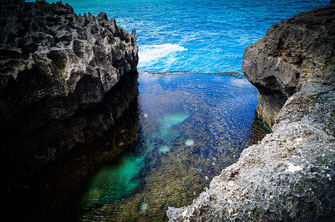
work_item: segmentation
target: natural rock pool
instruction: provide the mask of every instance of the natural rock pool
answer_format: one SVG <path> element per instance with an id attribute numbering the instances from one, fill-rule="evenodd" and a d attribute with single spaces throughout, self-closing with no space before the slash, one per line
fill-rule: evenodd
<path id="1" fill-rule="evenodd" d="M 275 1 L 237 0 L 233 2 L 222 0 L 214 1 L 192 0 L 96 0 L 65 0 L 73 5 L 76 13 L 91 13 L 95 15 L 105 10 L 109 18 L 116 18 L 118 23 L 128 31 L 137 30 L 139 50 L 139 89 L 136 82 L 137 72 L 134 64 L 131 78 L 123 78 L 107 93 L 101 102 L 102 94 L 84 80 L 67 103 L 54 100 L 49 103 L 39 97 L 46 95 L 38 87 L 46 85 L 33 76 L 39 73 L 34 68 L 26 74 L 30 78 L 19 78 L 18 90 L 9 85 L 8 95 L 13 93 L 13 109 L 16 110 L 16 103 L 23 107 L 13 119 L 21 124 L 7 124 L 2 133 L 7 145 L 7 127 L 16 136 L 9 137 L 8 156 L 1 155 L 7 167 L 2 168 L 6 173 L 2 190 L 7 196 L 2 199 L 6 206 L 14 212 L 5 212 L 12 220 L 16 217 L 49 221 L 167 221 L 166 212 L 168 206 L 179 207 L 187 205 L 203 191 L 207 189 L 211 179 L 227 166 L 236 161 L 244 148 L 260 140 L 266 133 L 265 126 L 255 116 L 257 92 L 242 75 L 235 73 L 204 74 L 193 72 L 170 72 L 176 70 L 192 70 L 209 73 L 225 70 L 240 72 L 244 48 L 260 39 L 272 24 L 295 14 L 330 2 L 325 0 L 306 0 L 298 2 L 291 0 Z M 25 107 L 25 89 L 34 96 L 38 106 Z M 58 62 L 58 56 L 48 55 L 43 51 L 47 64 L 57 64 L 62 71 L 63 65 Z M 68 17 L 70 23 L 60 19 L 65 28 L 76 29 L 70 25 L 75 17 L 70 7 L 66 6 L 72 16 Z M 58 20 L 51 16 L 45 19 L 48 29 Z M 64 41 L 73 44 L 65 47 L 73 48 L 75 42 L 71 38 L 64 36 Z M 88 101 L 91 105 L 77 107 L 77 98 L 84 103 Z M 101 25 L 106 23 L 105 14 L 99 14 Z M 40 49 L 35 44 L 23 54 Z M 56 94 L 52 87 L 44 87 L 51 95 Z M 79 50 L 75 49 L 77 57 L 87 55 Z M 118 66 L 119 59 L 112 54 L 112 61 Z M 12 101 L 12 95 L 7 98 L 6 89 L 3 97 L 7 101 Z M 99 58 L 110 58 L 107 52 Z M 16 35 L 27 36 L 10 29 Z M 28 85 L 21 84 L 21 80 L 27 81 Z M 100 40 L 90 42 L 95 46 Z M 36 110 L 46 115 L 41 117 Z M 70 77 L 68 83 L 74 85 Z M 93 27 L 88 33 L 95 32 Z M 19 147 L 15 151 L 10 147 Z M 52 46 L 48 40 L 47 47 Z M 103 62 L 97 59 L 98 65 Z M 81 73 L 68 72 L 76 75 Z M 58 11 L 61 16 L 64 11 Z"/>
<path id="2" fill-rule="evenodd" d="M 180 207 L 191 203 L 194 198 L 207 188 L 212 177 L 219 174 L 224 167 L 234 162 L 244 148 L 262 138 L 266 133 L 261 122 L 255 119 L 255 110 L 257 103 L 257 91 L 243 76 L 233 73 L 211 74 L 185 73 L 169 73 L 163 74 L 141 73 L 139 77 L 138 115 L 137 122 L 132 126 L 137 126 L 137 136 L 126 136 L 130 131 L 133 135 L 133 129 L 123 128 L 118 129 L 122 137 L 115 145 L 120 147 L 131 144 L 128 148 L 132 151 L 122 156 L 116 161 L 105 162 L 99 169 L 94 172 L 86 182 L 78 199 L 78 213 L 80 221 L 161 221 L 166 220 L 165 212 L 168 206 Z"/>

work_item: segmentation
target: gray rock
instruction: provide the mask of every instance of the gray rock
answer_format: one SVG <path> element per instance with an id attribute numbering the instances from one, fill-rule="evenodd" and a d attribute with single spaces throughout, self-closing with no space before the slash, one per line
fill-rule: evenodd
<path id="1" fill-rule="evenodd" d="M 276 108 L 272 111 L 261 107 L 267 107 L 267 102 L 271 101 L 281 107 L 290 96 L 301 89 L 308 79 L 315 78 L 321 78 L 326 79 L 331 78 L 331 74 L 334 70 L 334 58 L 333 54 L 334 44 L 334 21 L 335 15 L 334 6 L 329 5 L 310 12 L 300 14 L 290 19 L 274 24 L 267 32 L 264 37 L 255 44 L 247 47 L 244 54 L 242 69 L 248 80 L 259 89 L 261 99 L 257 110 L 259 113 L 270 126 L 274 125 L 277 114 L 280 109 Z"/>
<path id="2" fill-rule="evenodd" d="M 244 150 L 236 163 L 224 169 L 221 174 L 213 179 L 208 190 L 204 192 L 194 201 L 192 205 L 181 208 L 170 207 L 167 212 L 170 221 L 333 221 L 335 213 L 335 106 L 335 50 L 335 5 L 328 5 L 298 15 L 292 18 L 273 25 L 268 31 L 264 38 L 246 49 L 243 64 L 243 70 L 248 78 L 259 90 L 261 96 L 265 95 L 266 99 L 262 98 L 261 111 L 274 119 L 273 133 L 269 134 L 259 143 Z M 279 110 L 276 103 L 283 104 Z M 273 106 L 274 112 L 263 110 L 271 110 Z M 277 96 L 282 96 L 276 101 Z"/>
<path id="3" fill-rule="evenodd" d="M 62 111 L 61 107 L 51 112 L 49 118 L 61 119 L 72 115 L 79 105 L 99 102 L 103 97 L 120 79 L 126 73 L 135 72 L 138 61 L 138 48 L 136 44 L 135 32 L 130 35 L 121 28 L 117 27 L 114 19 L 108 20 L 105 12 L 95 17 L 90 14 L 82 16 L 76 15 L 68 4 L 63 5 L 61 2 L 50 4 L 44 1 L 39 1 L 35 3 L 7 4 L 1 4 L 0 18 L 4 25 L 0 32 L 1 67 L 0 72 L 0 100 L 6 104 L 0 108 L 6 121 L 22 106 L 26 106 L 44 100 L 48 100 L 59 97 L 71 97 L 71 107 L 64 106 Z"/>
<path id="4" fill-rule="evenodd" d="M 1 160 L 2 169 L 9 169 L 1 175 L 12 177 L 13 171 L 17 171 L 26 176 L 31 174 L 61 153 L 67 152 L 78 144 L 88 143 L 100 137 L 111 128 L 137 93 L 137 76 L 138 50 L 134 29 L 130 35 L 116 24 L 114 19 L 107 20 L 106 13 L 101 13 L 95 17 L 89 13 L 82 15 L 76 15 L 70 5 L 59 2 L 50 4 L 45 1 L 32 2 L 28 3 L 22 0 L 1 1 L 0 8 L 0 133 Z"/>

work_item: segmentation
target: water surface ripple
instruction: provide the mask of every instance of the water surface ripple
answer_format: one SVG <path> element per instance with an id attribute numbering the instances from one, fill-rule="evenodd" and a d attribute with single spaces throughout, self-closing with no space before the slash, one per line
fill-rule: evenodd
<path id="1" fill-rule="evenodd" d="M 139 79 L 139 96 L 138 101 L 140 130 L 132 152 L 115 161 L 106 164 L 92 176 L 81 198 L 80 217 L 81 221 L 162 221 L 166 219 L 165 212 L 168 206 L 180 207 L 191 203 L 194 198 L 207 188 L 212 177 L 219 174 L 222 169 L 235 161 L 243 149 L 264 136 L 265 131 L 259 121 L 255 121 L 255 110 L 257 103 L 257 90 L 242 76 L 227 73 L 223 74 L 173 73 L 161 74 L 141 73 Z M 119 130 L 125 134 L 129 129 L 123 128 Z M 130 142 L 120 141 L 119 146 Z"/>

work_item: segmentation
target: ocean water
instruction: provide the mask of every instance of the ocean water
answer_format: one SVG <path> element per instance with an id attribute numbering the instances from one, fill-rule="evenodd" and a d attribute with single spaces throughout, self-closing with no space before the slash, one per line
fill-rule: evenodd
<path id="1" fill-rule="evenodd" d="M 304 11 L 329 3 L 329 0 L 64 0 L 62 1 L 71 4 L 75 12 L 81 14 L 89 12 L 96 16 L 99 12 L 107 12 L 108 17 L 116 19 L 117 24 L 129 32 L 135 28 L 137 32 L 140 61 L 138 67 L 138 71 L 157 72 L 177 71 L 216 72 L 228 71 L 241 73 L 241 67 L 244 48 L 260 39 L 272 24 Z"/>

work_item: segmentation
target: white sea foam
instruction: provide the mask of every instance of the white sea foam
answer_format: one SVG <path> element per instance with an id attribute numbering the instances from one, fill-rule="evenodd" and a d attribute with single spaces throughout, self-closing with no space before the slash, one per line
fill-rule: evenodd
<path id="1" fill-rule="evenodd" d="M 250 81 L 249 83 L 247 79 L 232 79 L 231 82 L 232 85 L 239 87 L 244 87 L 251 86 Z"/>
<path id="2" fill-rule="evenodd" d="M 171 60 L 175 60 L 174 59 L 173 53 L 174 54 L 177 52 L 183 51 L 187 50 L 187 49 L 177 44 L 173 44 L 167 43 L 168 44 L 156 45 L 144 45 L 139 47 L 139 66 L 146 66 L 156 62 L 164 58 L 168 59 L 169 63 Z"/>

